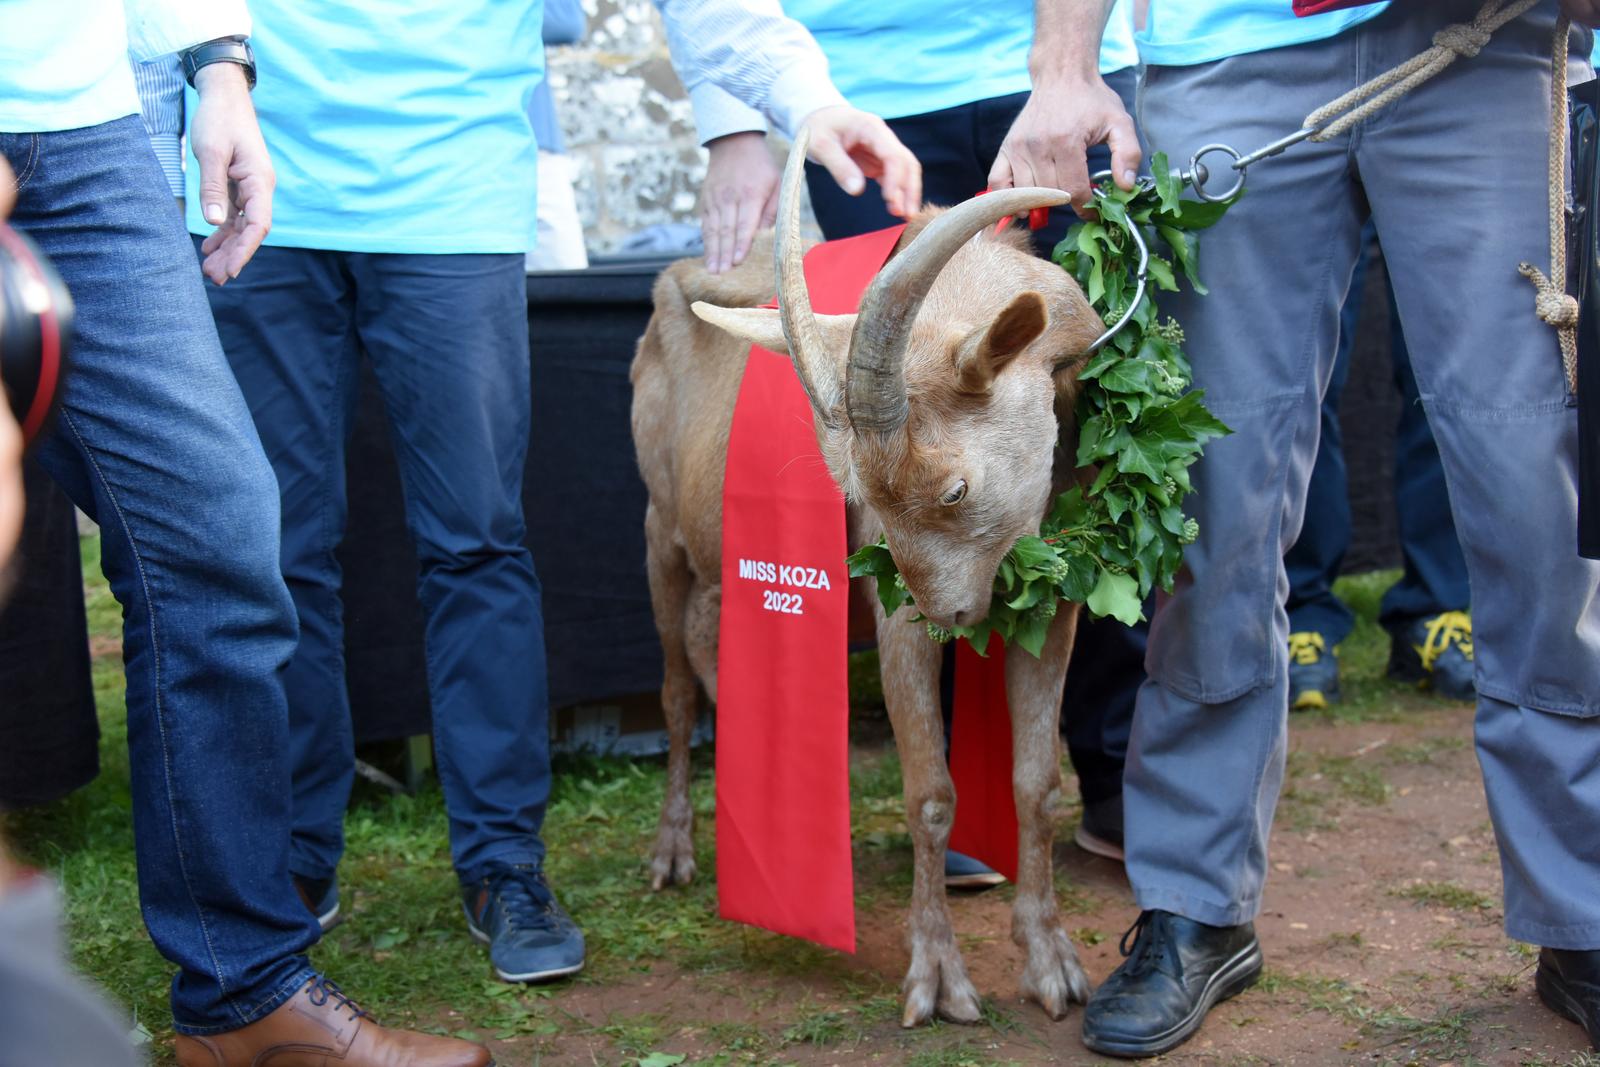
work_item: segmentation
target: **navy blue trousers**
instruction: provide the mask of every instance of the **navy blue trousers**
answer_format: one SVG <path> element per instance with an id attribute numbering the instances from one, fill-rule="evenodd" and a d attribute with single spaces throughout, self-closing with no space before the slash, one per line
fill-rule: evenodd
<path id="1" fill-rule="evenodd" d="M 531 415 L 524 256 L 375 254 L 263 247 L 243 275 L 223 288 L 206 286 L 219 333 L 277 477 L 283 513 L 282 569 L 298 615 L 301 638 L 284 678 L 289 708 L 294 802 L 291 871 L 318 880 L 332 876 L 343 849 L 342 821 L 353 779 L 353 739 L 345 675 L 340 565 L 335 555 L 346 521 L 345 449 L 352 425 L 359 358 L 370 359 L 385 402 L 403 486 L 408 530 L 416 546 L 436 762 L 448 810 L 453 863 L 468 880 L 489 861 L 540 864 L 544 853 L 539 835 L 550 785 L 547 682 L 540 589 L 525 541 L 521 494 Z"/>
<path id="2" fill-rule="evenodd" d="M 1413 621 L 1445 611 L 1467 609 L 1470 601 L 1467 569 L 1451 512 L 1443 468 L 1422 404 L 1391 287 L 1385 286 L 1383 297 L 1390 302 L 1391 341 L 1394 381 L 1403 401 L 1396 432 L 1394 474 L 1398 530 L 1404 562 L 1403 577 L 1384 594 L 1379 622 L 1394 631 Z M 1352 524 L 1338 411 L 1343 388 L 1348 378 L 1355 331 L 1363 299 L 1378 295 L 1366 292 L 1368 253 L 1362 253 L 1340 319 L 1340 334 L 1331 381 L 1321 406 L 1321 436 L 1309 486 L 1305 518 L 1298 540 L 1284 558 L 1290 586 L 1287 604 L 1291 632 L 1312 631 L 1322 634 L 1330 646 L 1343 640 L 1353 627 L 1354 615 L 1332 590 L 1351 540 Z M 1372 234 L 1370 221 L 1363 235 L 1365 249 Z"/>
<path id="3" fill-rule="evenodd" d="M 1119 796 L 1136 694 L 1145 677 L 1143 665 L 1148 624 L 1129 628 L 1109 618 L 1080 623 L 1065 685 L 1062 730 L 1086 804 Z M 987 176 L 1005 136 L 1029 96 L 1023 93 L 890 120 L 888 125 L 924 165 L 924 197 L 929 204 L 950 205 L 968 199 L 987 187 Z M 889 227 L 900 221 L 887 213 L 875 182 L 854 198 L 841 191 L 824 169 L 807 162 L 807 178 L 813 209 L 824 235 L 830 240 Z M 1071 211 L 1052 210 L 1049 225 L 1034 234 L 1036 250 L 1046 257 L 1074 220 Z M 1106 79 L 1132 107 L 1134 76 L 1131 70 L 1114 73 Z M 954 656 L 946 653 L 943 692 L 948 722 Z M 1102 145 L 1089 154 L 1090 172 L 1109 166 L 1109 154 Z"/>

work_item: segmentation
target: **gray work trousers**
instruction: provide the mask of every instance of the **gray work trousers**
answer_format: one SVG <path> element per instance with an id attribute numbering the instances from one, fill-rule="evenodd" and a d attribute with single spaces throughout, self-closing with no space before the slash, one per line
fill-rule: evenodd
<path id="1" fill-rule="evenodd" d="M 1385 252 L 1425 409 L 1438 442 L 1471 579 L 1478 694 L 1477 747 L 1503 864 L 1506 932 L 1520 940 L 1566 949 L 1600 948 L 1600 565 L 1576 554 L 1576 412 L 1564 381 L 1554 332 L 1535 317 L 1532 287 L 1515 270 L 1522 259 L 1548 269 L 1547 176 L 1550 40 L 1557 4 L 1549 0 L 1498 33 L 1491 43 L 1346 136 L 1321 144 L 1305 143 L 1251 169 L 1245 198 L 1200 239 L 1199 266 L 1210 296 L 1162 294 L 1161 303 L 1187 330 L 1187 352 L 1209 407 L 1236 432 L 1210 445 L 1196 469 L 1194 511 L 1202 529 L 1177 588 L 1155 614 L 1125 775 L 1127 868 L 1138 902 L 1219 926 L 1252 920 L 1261 906 L 1269 828 L 1283 778 L 1287 732 L 1287 584 L 1282 559 L 1300 529 L 1338 327 L 1369 210 Z M 1426 47 L 1441 24 L 1469 19 L 1479 0 L 1401 6 L 1329 40 L 1187 67 L 1151 67 L 1138 107 L 1148 142 L 1182 166 L 1201 145 L 1220 140 L 1247 152 L 1295 130 L 1313 109 Z M 1213 155 L 1214 189 L 1232 179 L 1224 160 Z"/>

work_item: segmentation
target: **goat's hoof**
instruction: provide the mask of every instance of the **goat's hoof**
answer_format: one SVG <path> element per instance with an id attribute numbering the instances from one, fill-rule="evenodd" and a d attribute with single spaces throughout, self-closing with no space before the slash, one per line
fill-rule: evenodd
<path id="1" fill-rule="evenodd" d="M 959 1023 L 976 1023 L 981 1015 L 980 999 L 966 972 L 957 950 L 953 945 L 933 959 L 922 962 L 921 967 L 916 960 L 906 980 L 902 1026 L 908 1028 L 927 1022 L 936 1014 L 947 1021 Z"/>
<path id="2" fill-rule="evenodd" d="M 1021 993 L 1040 1004 L 1051 1018 L 1059 1020 L 1065 1016 L 1071 1003 L 1086 1003 L 1090 992 L 1088 978 L 1066 933 L 1054 925 L 1028 945 L 1028 960 L 1021 981 Z"/>
<path id="3" fill-rule="evenodd" d="M 696 871 L 692 840 L 687 828 L 680 829 L 663 827 L 658 836 L 651 865 L 651 891 L 659 891 L 670 885 L 688 885 L 694 878 Z"/>

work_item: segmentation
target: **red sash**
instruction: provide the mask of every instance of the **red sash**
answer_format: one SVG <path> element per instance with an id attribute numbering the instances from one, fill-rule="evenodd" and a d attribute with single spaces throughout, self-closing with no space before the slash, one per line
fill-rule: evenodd
<path id="1" fill-rule="evenodd" d="M 848 765 L 848 550 L 844 502 L 819 453 L 811 409 L 788 358 L 752 346 L 730 429 L 724 487 L 716 758 L 717 875 L 720 916 L 853 952 L 855 935 Z M 1011 744 L 1000 643 L 993 640 L 988 661 L 965 649 L 958 658 L 954 772 L 960 798 L 952 841 L 1013 877 L 1016 864 L 1016 823 L 1010 777 Z M 866 286 L 891 254 L 903 226 L 815 246 L 805 257 L 805 274 L 815 311 L 824 314 L 853 313 Z"/>

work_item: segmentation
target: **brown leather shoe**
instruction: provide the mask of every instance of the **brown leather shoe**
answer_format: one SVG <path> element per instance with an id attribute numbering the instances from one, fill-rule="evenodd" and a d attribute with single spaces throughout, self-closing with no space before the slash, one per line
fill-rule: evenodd
<path id="1" fill-rule="evenodd" d="M 271 1014 L 241 1029 L 203 1037 L 177 1035 L 175 1049 L 179 1067 L 492 1067 L 491 1055 L 483 1046 L 460 1040 L 382 1028 L 327 980 L 317 975 Z"/>

